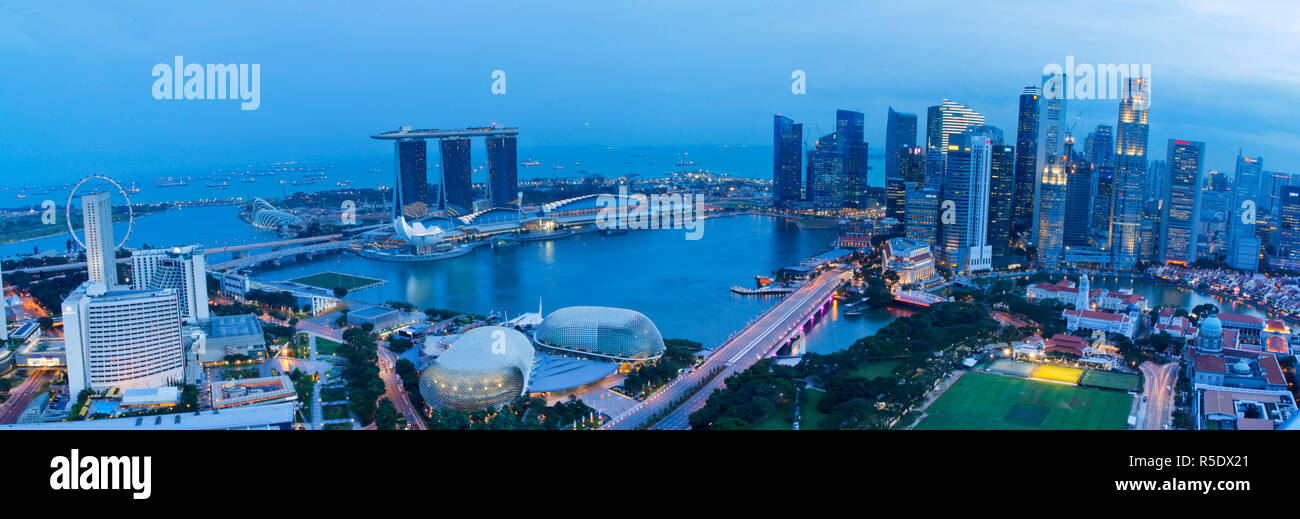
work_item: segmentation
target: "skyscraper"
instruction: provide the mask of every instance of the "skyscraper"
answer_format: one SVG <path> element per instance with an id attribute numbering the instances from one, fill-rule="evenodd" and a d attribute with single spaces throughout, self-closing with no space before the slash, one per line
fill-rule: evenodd
<path id="1" fill-rule="evenodd" d="M 801 199 L 800 179 L 802 168 L 802 125 L 795 123 L 790 119 L 777 114 L 774 118 L 773 198 L 775 207 L 779 210 L 789 210 L 795 202 Z"/>
<path id="2" fill-rule="evenodd" d="M 831 133 L 819 138 L 809 159 L 810 177 L 812 184 L 812 200 L 815 212 L 826 214 L 836 214 L 844 207 L 843 168 L 844 156 L 837 141 L 837 133 Z"/>
<path id="3" fill-rule="evenodd" d="M 1073 152 L 1073 138 L 1067 136 L 1064 155 L 1066 167 L 1066 201 L 1063 243 L 1066 247 L 1088 247 L 1092 216 L 1091 212 L 1094 201 L 1092 191 L 1093 187 L 1092 168 L 1088 163 L 1081 160 L 1079 155 Z"/>
<path id="4" fill-rule="evenodd" d="M 943 98 L 940 105 L 930 106 L 927 113 L 927 147 L 938 149 L 946 156 L 952 136 L 968 131 L 971 127 L 985 124 L 985 119 L 983 115 L 958 102 Z"/>
<path id="5" fill-rule="evenodd" d="M 1048 158 L 1039 182 L 1037 198 L 1038 206 L 1035 222 L 1038 234 L 1037 243 L 1038 261 L 1041 268 L 1053 270 L 1061 269 L 1064 264 L 1064 242 L 1068 177 L 1068 165 L 1065 156 L 1053 156 Z"/>
<path id="6" fill-rule="evenodd" d="M 1202 169 L 1205 143 L 1169 139 L 1167 150 L 1168 176 L 1164 191 L 1160 238 L 1161 262 L 1191 265 L 1197 259 L 1197 236 L 1199 229 L 1203 175 Z"/>
<path id="7" fill-rule="evenodd" d="M 952 270 L 967 274 L 991 269 L 992 252 L 988 242 L 989 190 L 993 144 L 987 136 L 964 133 L 953 136 L 948 147 L 941 210 L 941 214 L 951 210 L 953 217 L 942 217 L 943 251 L 944 261 Z"/>
<path id="8" fill-rule="evenodd" d="M 841 185 L 844 208 L 865 208 L 868 202 L 867 193 L 868 162 L 867 158 L 868 146 L 864 139 L 864 113 L 846 110 L 837 110 L 836 119 L 836 127 L 837 143 L 843 156 L 841 174 L 843 178 Z"/>
<path id="9" fill-rule="evenodd" d="M 897 176 L 902 178 L 906 182 L 924 183 L 926 180 L 926 158 L 925 149 L 919 146 L 912 145 L 899 148 L 897 156 L 899 160 Z"/>
<path id="10" fill-rule="evenodd" d="M 1042 94 L 1041 87 L 1031 86 L 1025 88 L 1020 95 L 1016 146 L 1015 173 L 1014 218 L 1021 227 L 1027 229 L 1033 226 L 1032 219 L 1034 218 L 1037 145 L 1039 126 L 1039 114 Z"/>
<path id="11" fill-rule="evenodd" d="M 906 202 L 905 181 L 900 177 L 888 177 L 885 182 L 886 198 L 886 217 L 891 218 L 900 222 L 905 222 L 905 206 Z"/>
<path id="12" fill-rule="evenodd" d="M 430 215 L 430 205 L 427 190 L 427 145 L 423 139 L 397 140 L 398 152 L 399 187 L 403 214 L 410 218 L 421 218 Z"/>
<path id="13" fill-rule="evenodd" d="M 906 221 L 904 227 L 906 236 L 914 240 L 928 244 L 937 248 L 940 242 L 939 229 L 941 197 L 940 191 L 933 187 L 907 181 L 905 185 L 906 197 Z"/>
<path id="14" fill-rule="evenodd" d="M 1140 238 L 1145 200 L 1144 185 L 1147 161 L 1149 94 L 1149 80 L 1142 78 L 1131 78 L 1125 83 L 1123 99 L 1120 104 L 1116 135 L 1115 199 L 1113 205 L 1111 247 L 1116 267 L 1121 269 L 1132 268 L 1138 259 Z"/>
<path id="15" fill-rule="evenodd" d="M 116 243 L 114 238 L 111 202 L 109 193 L 100 191 L 81 196 L 88 274 L 89 281 L 102 284 L 111 289 L 118 286 L 115 253 Z"/>
<path id="16" fill-rule="evenodd" d="M 1037 140 L 1035 168 L 1036 172 L 1035 202 L 1034 213 L 1038 214 L 1042 206 L 1041 196 L 1042 186 L 1048 173 L 1045 167 L 1050 158 L 1062 156 L 1066 129 L 1064 122 L 1066 110 L 1066 102 L 1064 94 L 1064 83 L 1065 79 L 1063 75 L 1043 75 L 1043 99 L 1040 105 L 1038 135 Z M 1036 217 L 1034 235 L 1042 236 L 1037 227 L 1043 220 Z"/>
<path id="17" fill-rule="evenodd" d="M 1300 267 L 1300 186 L 1282 186 L 1278 203 L 1278 241 L 1275 254 L 1270 266 L 1276 268 L 1296 269 Z"/>
<path id="18" fill-rule="evenodd" d="M 1084 153 L 1088 162 L 1096 166 L 1113 166 L 1115 148 L 1113 134 L 1113 127 L 1109 125 L 1098 125 L 1093 132 L 1088 135 L 1085 141 Z"/>
<path id="19" fill-rule="evenodd" d="M 131 290 L 153 290 L 170 289 L 176 293 L 182 317 L 186 322 L 192 323 L 209 318 L 205 255 L 201 248 L 194 246 L 188 246 L 169 249 L 145 250 L 133 251 L 131 258 L 132 265 Z"/>
<path id="20" fill-rule="evenodd" d="M 489 175 L 488 190 L 489 199 L 492 207 L 513 207 L 518 208 L 520 204 L 517 177 L 517 166 L 516 137 L 512 135 L 486 137 Z"/>
<path id="21" fill-rule="evenodd" d="M 1239 150 L 1236 165 L 1236 174 L 1229 226 L 1229 240 L 1227 252 L 1227 262 L 1233 268 L 1251 271 L 1258 270 L 1258 266 L 1261 242 L 1256 236 L 1259 203 L 1260 185 L 1262 174 L 1262 157 L 1256 158 L 1245 157 Z"/>
<path id="22" fill-rule="evenodd" d="M 473 209 L 474 194 L 472 183 L 471 150 L 471 142 L 469 138 L 463 137 L 449 137 L 440 140 L 442 178 L 440 188 L 439 209 L 449 212 L 449 216 L 469 213 Z"/>
<path id="23" fill-rule="evenodd" d="M 925 158 L 922 147 L 905 145 L 898 149 L 895 157 L 898 161 L 895 176 L 886 178 L 887 216 L 894 217 L 905 224 L 907 220 L 906 209 L 906 184 L 911 183 L 917 185 L 925 183 Z"/>
<path id="24" fill-rule="evenodd" d="M 1091 229 L 1092 235 L 1103 240 L 1109 245 L 1111 239 L 1111 221 L 1113 209 L 1114 193 L 1115 187 L 1113 166 L 1105 165 L 1098 165 L 1093 162 L 1094 178 L 1094 186 Z"/>
<path id="25" fill-rule="evenodd" d="M 900 171 L 900 158 L 898 154 L 903 147 L 915 147 L 917 142 L 917 116 L 911 113 L 897 112 L 889 106 L 887 120 L 885 150 L 885 178 L 902 178 Z"/>
<path id="26" fill-rule="evenodd" d="M 1015 147 L 996 142 L 992 147 L 990 174 L 988 225 L 988 243 L 991 247 L 994 268 L 1004 268 L 1010 253 L 1013 228 L 1014 200 L 1014 167 Z"/>

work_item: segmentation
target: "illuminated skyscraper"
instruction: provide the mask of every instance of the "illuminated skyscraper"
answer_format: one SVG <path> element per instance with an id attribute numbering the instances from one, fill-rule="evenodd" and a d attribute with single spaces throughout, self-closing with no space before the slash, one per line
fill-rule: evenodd
<path id="1" fill-rule="evenodd" d="M 968 131 L 971 127 L 985 124 L 984 116 L 962 104 L 948 99 L 943 99 L 940 105 L 930 106 L 927 112 L 927 146 L 938 150 L 946 156 L 952 136 Z"/>
<path id="2" fill-rule="evenodd" d="M 448 206 L 452 206 L 452 213 L 467 213 L 472 210 L 474 195 L 472 184 L 471 145 L 470 139 L 466 137 L 450 137 L 440 139 L 442 180 L 440 188 L 439 209 L 447 210 Z"/>
<path id="3" fill-rule="evenodd" d="M 814 208 L 818 213 L 831 214 L 838 213 L 844 206 L 843 167 L 844 156 L 838 144 L 836 132 L 824 136 L 817 140 L 813 151 L 809 158 L 812 199 Z"/>
<path id="4" fill-rule="evenodd" d="M 900 173 L 900 150 L 905 147 L 915 147 L 917 143 L 917 115 L 910 113 L 896 112 L 889 106 L 887 120 L 885 149 L 885 178 L 904 178 Z M 913 181 L 905 178 L 906 181 Z"/>
<path id="5" fill-rule="evenodd" d="M 427 145 L 423 139 L 397 141 L 398 151 L 400 185 L 396 188 L 401 189 L 402 211 L 408 218 L 421 218 L 430 215 L 430 201 L 428 197 L 427 162 Z"/>
<path id="6" fill-rule="evenodd" d="M 939 189 L 907 181 L 905 185 L 906 209 L 905 235 L 909 238 L 935 247 L 939 246 L 939 227 L 941 196 Z"/>
<path id="7" fill-rule="evenodd" d="M 1259 207 L 1260 184 L 1262 173 L 1262 157 L 1256 158 L 1245 157 L 1239 150 L 1236 166 L 1236 175 L 1229 224 L 1229 240 L 1227 252 L 1227 262 L 1233 268 L 1251 271 L 1257 270 L 1261 248 L 1260 240 L 1256 236 Z"/>
<path id="8" fill-rule="evenodd" d="M 1043 99 L 1040 105 L 1035 167 L 1037 182 L 1035 189 L 1035 215 L 1041 210 L 1042 202 L 1041 197 L 1042 185 L 1050 173 L 1046 171 L 1046 165 L 1051 157 L 1062 157 L 1066 129 L 1064 121 L 1066 114 L 1066 102 L 1064 94 L 1064 75 L 1043 75 Z M 1041 236 L 1038 226 L 1043 220 L 1036 217 L 1034 235 Z"/>
<path id="9" fill-rule="evenodd" d="M 906 210 L 906 184 L 911 183 L 917 185 L 925 183 L 925 159 L 922 148 L 915 146 L 903 146 L 897 150 L 896 158 L 898 160 L 896 176 L 886 178 L 887 216 L 892 216 L 905 223 L 907 219 Z"/>
<path id="10" fill-rule="evenodd" d="M 1163 197 L 1164 205 L 1162 213 L 1160 238 L 1161 262 L 1191 265 L 1197 259 L 1197 235 L 1199 231 L 1205 143 L 1170 139 L 1168 143 L 1167 154 L 1168 174 Z"/>
<path id="11" fill-rule="evenodd" d="M 1095 130 L 1088 135 L 1085 140 L 1084 151 L 1087 161 L 1097 166 L 1108 166 L 1113 165 L 1115 148 L 1114 144 L 1113 129 L 1111 125 L 1098 125 Z"/>
<path id="12" fill-rule="evenodd" d="M 1109 245 L 1111 238 L 1111 222 L 1115 187 L 1113 166 L 1093 164 L 1094 181 L 1091 232 L 1094 237 L 1099 237 Z"/>
<path id="13" fill-rule="evenodd" d="M 1295 269 L 1300 268 L 1300 186 L 1283 186 L 1280 191 L 1278 206 L 1278 241 L 1275 254 L 1270 266 L 1277 268 Z"/>
<path id="14" fill-rule="evenodd" d="M 1093 186 L 1092 169 L 1090 164 L 1081 160 L 1081 156 L 1073 152 L 1073 138 L 1067 136 L 1063 157 L 1065 157 L 1067 186 L 1063 243 L 1066 247 L 1084 247 L 1089 245 L 1089 238 L 1092 216 L 1091 212 L 1094 201 L 1092 192 Z"/>
<path id="15" fill-rule="evenodd" d="M 841 173 L 843 177 L 841 185 L 844 208 L 865 208 L 868 203 L 867 189 L 868 165 L 868 146 L 864 139 L 864 113 L 845 110 L 837 110 L 836 127 L 837 143 L 843 156 L 842 160 L 843 168 Z"/>
<path id="16" fill-rule="evenodd" d="M 1066 208 L 1068 177 L 1068 165 L 1064 156 L 1054 156 L 1048 158 L 1038 190 L 1038 210 L 1036 216 L 1038 262 L 1041 268 L 1055 270 L 1061 269 L 1064 265 L 1064 223 L 1066 216 Z"/>
<path id="17" fill-rule="evenodd" d="M 95 192 L 81 196 L 88 275 L 90 281 L 102 284 L 111 289 L 117 286 L 117 277 L 115 251 L 116 243 L 114 237 L 111 202 L 109 192 Z"/>
<path id="18" fill-rule="evenodd" d="M 966 274 L 989 270 L 992 264 L 992 251 L 988 243 L 989 191 L 993 145 L 992 141 L 984 135 L 959 134 L 953 137 L 948 147 L 941 212 L 952 209 L 951 223 L 942 219 L 943 249 L 944 262 L 953 270 Z"/>
<path id="19" fill-rule="evenodd" d="M 1014 218 L 1019 226 L 1026 229 L 1033 227 L 1034 209 L 1038 129 L 1039 125 L 1039 114 L 1042 92 L 1041 87 L 1032 86 L 1024 88 L 1020 96 L 1016 143 L 1015 171 Z"/>
<path id="20" fill-rule="evenodd" d="M 512 135 L 503 136 L 491 136 L 486 139 L 489 175 L 488 188 L 488 195 L 492 207 L 520 207 L 517 174 L 517 160 L 516 137 Z"/>
<path id="21" fill-rule="evenodd" d="M 778 114 L 774 118 L 773 198 L 775 207 L 779 210 L 787 210 L 801 198 L 802 147 L 802 125 Z"/>
<path id="22" fill-rule="evenodd" d="M 1013 227 L 1014 201 L 1014 163 L 1015 147 L 1000 143 L 993 143 L 991 159 L 988 221 L 988 242 L 991 247 L 994 268 L 1003 268 L 1010 253 Z"/>
<path id="23" fill-rule="evenodd" d="M 1131 78 L 1126 82 L 1116 127 L 1115 182 L 1115 199 L 1113 203 L 1111 249 L 1117 269 L 1131 268 L 1138 259 L 1140 237 L 1145 199 L 1144 184 L 1147 167 L 1148 119 L 1150 87 L 1149 80 L 1142 78 Z"/>

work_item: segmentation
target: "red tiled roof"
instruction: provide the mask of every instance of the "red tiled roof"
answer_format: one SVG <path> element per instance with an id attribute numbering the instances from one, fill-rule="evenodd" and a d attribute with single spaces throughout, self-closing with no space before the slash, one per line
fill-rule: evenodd
<path id="1" fill-rule="evenodd" d="M 1279 364 L 1275 356 L 1270 354 L 1261 354 L 1258 359 L 1261 369 L 1264 373 L 1265 377 L 1271 385 L 1286 386 L 1286 381 Z"/>
<path id="2" fill-rule="evenodd" d="M 1195 371 L 1205 371 L 1219 373 L 1226 373 L 1226 363 L 1223 357 L 1212 355 L 1200 355 L 1195 358 Z"/>
<path id="3" fill-rule="evenodd" d="M 1221 312 L 1217 315 L 1221 321 L 1257 326 L 1263 326 L 1263 319 L 1253 316 L 1242 314 Z"/>

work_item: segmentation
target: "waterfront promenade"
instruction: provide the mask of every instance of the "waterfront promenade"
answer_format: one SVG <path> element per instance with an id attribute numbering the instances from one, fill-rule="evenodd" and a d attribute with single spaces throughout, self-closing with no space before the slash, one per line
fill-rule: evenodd
<path id="1" fill-rule="evenodd" d="M 852 275 L 852 270 L 841 267 L 827 271 L 789 295 L 715 350 L 698 366 L 686 372 L 629 410 L 614 418 L 603 428 L 613 430 L 638 428 L 652 418 L 668 412 L 653 428 L 660 429 L 689 429 L 688 415 L 704 406 L 712 392 L 723 387 L 728 376 L 743 371 L 784 344 L 786 338 L 799 327 L 822 305 L 828 302 L 836 289 Z M 716 377 L 708 378 L 717 369 Z M 701 384 L 698 392 L 690 393 Z M 678 402 L 689 394 L 688 399 Z"/>

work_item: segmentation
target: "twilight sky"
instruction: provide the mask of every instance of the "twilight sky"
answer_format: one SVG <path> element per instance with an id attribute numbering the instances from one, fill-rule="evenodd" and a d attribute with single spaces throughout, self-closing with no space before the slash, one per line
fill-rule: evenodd
<path id="1" fill-rule="evenodd" d="M 314 2 L 220 2 L 194 7 L 182 2 L 129 2 L 120 7 L 94 2 L 17 1 L 0 6 L 0 182 L 71 180 L 93 171 L 132 177 L 264 161 L 388 157 L 392 149 L 366 136 L 407 123 L 416 127 L 460 127 L 496 122 L 521 128 L 520 146 L 741 144 L 771 146 L 771 114 L 780 112 L 805 124 L 806 139 L 833 129 L 835 108 L 862 110 L 872 151 L 881 149 L 887 106 L 924 116 L 926 107 L 946 97 L 966 102 L 1014 139 L 1017 94 L 1050 63 L 1151 63 L 1153 92 L 1150 157 L 1163 158 L 1168 138 L 1207 141 L 1209 169 L 1232 170 L 1237 148 L 1264 157 L 1264 169 L 1300 173 L 1300 130 L 1295 121 L 1300 95 L 1300 5 L 1294 2 L 1091 2 L 1062 7 L 1044 2 L 729 2 Z M 261 107 L 241 112 L 237 101 L 159 101 L 151 96 L 153 64 L 171 63 L 177 54 L 190 63 L 260 63 Z M 1083 112 L 1075 133 L 1080 139 L 1098 123 L 1115 124 L 1118 100 L 1069 101 L 1070 119 Z M 790 94 L 791 70 L 807 72 L 807 96 Z M 507 72 L 507 95 L 491 95 L 493 69 Z"/>

